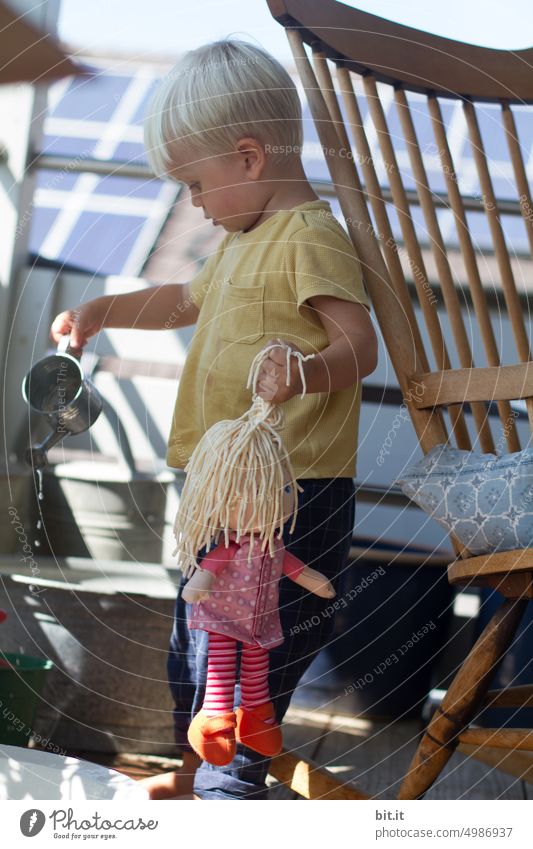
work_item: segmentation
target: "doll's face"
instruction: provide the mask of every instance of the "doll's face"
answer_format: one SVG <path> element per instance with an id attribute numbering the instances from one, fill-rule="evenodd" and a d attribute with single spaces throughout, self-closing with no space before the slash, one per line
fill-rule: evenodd
<path id="1" fill-rule="evenodd" d="M 254 511 L 254 504 L 251 496 L 237 496 L 230 502 L 229 519 L 229 527 L 235 531 L 237 528 L 239 510 L 244 499 L 246 502 L 242 523 L 243 528 L 250 528 L 250 524 Z M 293 510 L 293 488 L 287 476 L 284 476 L 284 484 L 282 496 L 284 521 L 285 522 L 291 517 Z M 252 530 L 261 532 L 264 528 L 258 527 Z"/>

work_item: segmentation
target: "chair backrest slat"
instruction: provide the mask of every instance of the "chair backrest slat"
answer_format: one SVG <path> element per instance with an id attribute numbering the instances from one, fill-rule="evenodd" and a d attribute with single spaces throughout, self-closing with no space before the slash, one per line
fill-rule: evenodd
<path id="1" fill-rule="evenodd" d="M 457 255 L 452 268 L 449 247 L 442 229 L 442 191 L 437 199 L 430 181 L 411 103 L 404 84 L 397 84 L 390 102 L 397 117 L 387 112 L 373 72 L 356 75 L 342 58 L 332 61 L 318 42 L 312 43 L 312 66 L 299 32 L 287 30 L 327 162 L 350 233 L 363 264 L 363 272 L 370 291 L 372 273 L 362 255 L 373 240 L 385 262 L 384 273 L 396 300 L 396 317 L 401 311 L 409 328 L 411 352 L 396 371 L 404 393 L 413 376 L 460 367 L 469 375 L 471 369 L 482 368 L 477 347 L 474 351 L 472 333 L 477 327 L 488 367 L 500 367 L 501 358 L 479 266 L 480 254 L 475 250 L 439 99 L 430 89 L 424 102 L 417 93 L 417 113 L 426 115 L 433 132 L 450 209 L 476 321 L 465 326 L 464 307 L 456 281 Z M 462 105 L 484 204 L 468 215 L 486 215 L 509 319 L 520 362 L 529 362 L 531 354 L 521 307 L 474 105 L 467 97 Z M 465 403 L 469 405 L 478 448 L 486 452 L 495 452 L 497 443 L 491 430 L 488 403 L 493 402 L 497 406 L 505 443 L 510 451 L 520 450 L 515 411 L 500 391 L 499 397 L 447 405 L 450 427 L 446 440 L 453 439 L 459 447 L 470 449 L 473 441 L 467 425 Z M 533 245 L 533 214 L 528 215 L 529 187 L 512 114 L 504 103 L 501 112 L 517 186 L 523 199 L 520 209 Z M 398 338 L 398 330 L 383 316 L 379 320 L 391 357 Z M 408 274 L 415 288 L 420 313 L 416 314 L 407 283 Z M 525 397 L 531 427 L 533 428 L 533 398 Z M 418 317 L 421 313 L 429 345 L 424 344 Z M 414 190 L 406 188 L 406 162 Z M 365 98 L 367 116 L 364 121 L 359 97 Z M 439 409 L 425 406 L 428 416 L 438 416 Z M 400 165 L 396 150 L 404 144 L 405 152 Z M 435 418 L 436 431 L 441 433 L 445 423 Z M 366 195 L 364 216 L 360 202 Z M 413 202 L 420 214 L 413 218 Z M 380 159 L 376 163 L 376 149 L 379 145 Z M 435 366 L 428 364 L 430 350 Z M 386 186 L 377 174 L 386 175 Z M 446 315 L 446 333 L 441 322 Z M 370 207 L 375 224 L 369 220 Z M 335 64 L 335 80 L 330 69 Z M 436 298 L 436 286 L 442 297 Z"/>
<path id="2" fill-rule="evenodd" d="M 338 134 L 341 147 L 346 150 L 350 149 L 350 143 L 335 90 L 333 81 L 325 55 L 319 49 L 313 49 L 312 53 L 314 69 L 325 100 L 326 105 L 332 121 Z"/>
<path id="3" fill-rule="evenodd" d="M 458 354 L 460 363 L 463 368 L 472 368 L 474 364 L 470 343 L 466 331 L 460 304 L 448 258 L 447 252 L 438 219 L 415 127 L 405 92 L 401 87 L 395 90 L 395 99 L 400 122 L 405 140 L 422 212 L 430 239 L 431 248 L 440 281 L 442 292 Z M 490 429 L 485 404 L 473 403 L 471 408 L 482 448 L 486 451 L 494 451 L 494 443 Z M 471 450 L 470 438 L 465 443 L 459 432 L 456 436 L 458 447 Z"/>
<path id="4" fill-rule="evenodd" d="M 438 370 L 449 369 L 451 365 L 437 310 L 437 304 L 432 294 L 424 259 L 411 214 L 409 204 L 388 127 L 384 111 L 373 75 L 369 74 L 362 79 L 369 109 L 377 135 L 390 185 L 394 205 L 399 216 L 399 222 L 407 252 L 409 264 L 412 270 L 420 307 L 425 321 Z M 454 433 L 459 445 L 470 448 L 471 444 L 462 408 L 451 405 L 448 411 L 451 419 Z"/>
<path id="5" fill-rule="evenodd" d="M 427 101 L 436 145 L 438 150 L 450 205 L 454 218 L 455 226 L 462 255 L 475 314 L 484 348 L 488 366 L 500 366 L 500 357 L 488 306 L 480 275 L 476 254 L 467 220 L 463 199 L 460 192 L 458 178 L 447 137 L 440 104 L 436 96 L 429 95 Z M 507 401 L 499 401 L 498 409 L 509 451 L 519 451 L 520 447 L 515 418 Z M 488 447 L 487 451 L 494 450 Z"/>
<path id="6" fill-rule="evenodd" d="M 374 78 L 369 75 L 363 78 L 363 84 L 370 112 L 377 135 L 385 167 L 389 180 L 394 205 L 399 217 L 399 222 L 418 295 L 419 303 L 428 329 L 436 363 L 439 369 L 450 368 L 450 363 L 438 317 L 435 301 L 427 294 L 431 292 L 425 264 L 412 219 L 409 204 L 402 181 L 394 149 L 390 136 L 383 107 L 381 103 Z"/>
<path id="7" fill-rule="evenodd" d="M 370 146 L 364 130 L 363 121 L 352 82 L 351 76 L 345 67 L 339 66 L 337 70 L 337 76 L 347 114 L 349 126 L 355 145 L 354 159 L 360 164 L 363 174 L 367 193 L 379 233 L 383 235 L 379 244 L 383 251 L 393 286 L 402 310 L 408 319 L 414 345 L 423 371 L 428 372 L 430 368 L 407 287 L 404 273 L 400 259 L 400 255 L 386 209 L 386 205 L 376 172 Z"/>
<path id="8" fill-rule="evenodd" d="M 491 233 L 502 283 L 504 295 L 510 319 L 519 358 L 523 362 L 531 361 L 531 352 L 514 277 L 490 174 L 475 108 L 471 100 L 464 100 L 463 107 L 474 158 L 482 192 L 483 203 Z M 526 400 L 527 409 L 531 428 L 533 429 L 533 398 Z"/>
<path id="9" fill-rule="evenodd" d="M 518 354 L 522 361 L 531 360 L 531 353 L 528 338 L 526 333 L 520 304 L 501 221 L 487 160 L 476 111 L 473 103 L 467 100 L 462 103 L 469 134 L 474 159 L 482 192 L 482 200 L 490 230 L 500 273 L 503 290 L 514 334 Z"/>
<path id="10" fill-rule="evenodd" d="M 502 122 L 509 149 L 515 179 L 518 190 L 521 214 L 525 224 L 531 252 L 533 255 L 533 207 L 530 189 L 519 140 L 515 120 L 509 104 L 505 101 L 502 105 Z"/>
<path id="11" fill-rule="evenodd" d="M 366 285 L 373 303 L 375 312 L 386 342 L 395 371 L 421 445 L 425 451 L 437 443 L 448 441 L 448 436 L 441 409 L 417 410 L 412 403 L 410 376 L 424 372 L 417 348 L 413 343 L 412 326 L 406 313 L 398 308 L 398 300 L 386 265 L 377 240 L 371 237 L 373 227 L 357 170 L 354 165 L 347 157 L 327 156 L 326 160 L 346 222 L 347 227 L 361 262 Z M 326 150 L 339 147 L 339 135 L 332 122 L 334 118 L 330 113 L 298 30 L 287 28 L 287 35 L 315 122 L 321 145 Z M 455 550 L 462 551 L 454 539 Z M 392 347 L 389 342 L 394 336 L 395 343 Z"/>
<path id="12" fill-rule="evenodd" d="M 361 262 L 366 285 L 396 373 L 405 404 L 408 406 L 412 422 L 423 450 L 428 451 L 433 445 L 449 441 L 442 411 L 437 407 L 429 409 L 417 409 L 413 402 L 412 376 L 426 371 L 427 357 L 420 358 L 418 344 L 412 344 L 421 338 L 411 306 L 409 310 L 398 309 L 398 299 L 377 239 L 372 238 L 373 226 L 357 170 L 347 157 L 326 156 L 326 162 L 338 197 L 348 230 Z M 339 143 L 339 137 L 305 48 L 300 31 L 288 28 L 287 35 L 293 54 L 298 72 L 303 84 L 316 126 L 320 142 L 324 150 L 335 149 Z M 468 557 L 468 552 L 452 534 L 450 538 L 457 556 Z M 391 347 L 390 341 L 393 337 L 396 343 Z"/>

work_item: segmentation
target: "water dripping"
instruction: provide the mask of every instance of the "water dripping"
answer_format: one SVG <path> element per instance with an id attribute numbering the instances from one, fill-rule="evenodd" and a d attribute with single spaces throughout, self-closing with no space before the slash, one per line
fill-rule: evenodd
<path id="1" fill-rule="evenodd" d="M 36 532 L 34 542 L 35 549 L 41 548 L 42 527 L 43 527 L 41 506 L 39 502 L 44 501 L 43 480 L 43 473 L 41 468 L 36 468 L 35 473 L 37 477 L 37 489 L 38 505 L 39 517 L 36 524 Z"/>
<path id="2" fill-rule="evenodd" d="M 44 500 L 43 483 L 43 473 L 41 468 L 37 468 L 35 471 L 37 475 L 38 483 L 38 498 L 40 501 Z"/>

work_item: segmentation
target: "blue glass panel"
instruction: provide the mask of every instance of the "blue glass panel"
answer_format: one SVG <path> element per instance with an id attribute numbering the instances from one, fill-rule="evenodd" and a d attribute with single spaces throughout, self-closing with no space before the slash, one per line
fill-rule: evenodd
<path id="1" fill-rule="evenodd" d="M 130 121 L 133 124 L 142 125 L 144 120 L 145 113 L 153 92 L 160 83 L 162 79 L 160 80 L 154 80 L 152 84 L 149 87 L 146 94 L 142 100 Z"/>
<path id="2" fill-rule="evenodd" d="M 67 156 L 80 160 L 92 158 L 94 149 L 99 140 L 78 137 L 60 136 L 45 134 L 42 141 L 41 152 L 50 155 L 58 155 Z"/>
<path id="3" fill-rule="evenodd" d="M 473 244 L 475 249 L 493 249 L 493 245 L 486 218 L 484 212 L 467 212 L 466 216 Z"/>
<path id="4" fill-rule="evenodd" d="M 304 169 L 309 180 L 331 180 L 327 164 L 324 156 L 321 151 L 317 151 L 316 155 L 308 156 L 304 151 L 303 161 Z"/>
<path id="5" fill-rule="evenodd" d="M 507 161 L 509 157 L 509 153 L 501 120 L 501 109 L 496 106 L 488 104 L 476 104 L 475 109 L 487 159 L 489 163 L 493 160 Z"/>
<path id="6" fill-rule="evenodd" d="M 327 198 L 331 208 L 333 216 L 339 220 L 343 218 L 340 205 L 336 198 Z"/>
<path id="7" fill-rule="evenodd" d="M 385 115 L 385 119 L 389 130 L 389 134 L 395 151 L 405 150 L 406 148 L 398 111 L 396 104 L 393 100 L 388 105 Z"/>
<path id="8" fill-rule="evenodd" d="M 329 180 L 330 176 L 323 148 L 318 136 L 312 116 L 308 106 L 304 106 L 303 113 L 304 149 L 302 158 L 305 171 L 309 180 Z"/>
<path id="9" fill-rule="evenodd" d="M 107 176 L 100 179 L 93 193 L 97 195 L 105 194 L 120 197 L 126 197 L 150 199 L 157 199 L 161 190 L 161 182 L 114 176 Z"/>
<path id="10" fill-rule="evenodd" d="M 74 173 L 67 171 L 50 171 L 40 169 L 36 175 L 36 189 L 47 189 L 68 192 L 74 188 L 80 175 L 78 173 Z"/>
<path id="11" fill-rule="evenodd" d="M 364 122 L 368 114 L 368 105 L 366 97 L 362 88 L 362 84 L 356 84 L 356 81 L 352 79 L 355 94 L 362 120 Z"/>
<path id="12" fill-rule="evenodd" d="M 426 157 L 425 163 L 428 180 L 431 191 L 437 193 L 443 193 L 447 191 L 445 176 L 440 165 L 436 160 L 434 165 L 432 161 L 428 162 Z"/>
<path id="13" fill-rule="evenodd" d="M 481 198 L 481 191 L 479 181 L 475 170 L 475 166 L 470 167 L 468 160 L 472 160 L 470 144 L 464 151 L 464 155 L 459 162 L 457 169 L 457 184 L 462 195 Z"/>
<path id="14" fill-rule="evenodd" d="M 502 227 L 508 247 L 511 258 L 514 253 L 525 253 L 529 254 L 529 243 L 525 223 L 521 216 L 515 216 L 501 215 Z"/>
<path id="15" fill-rule="evenodd" d="M 131 82 L 131 76 L 111 75 L 104 72 L 92 78 L 72 80 L 67 90 L 51 114 L 55 117 L 62 117 L 72 119 L 102 121 L 110 120 L 117 108 L 118 104 Z"/>
<path id="16" fill-rule="evenodd" d="M 399 215 L 396 207 L 392 203 L 388 203 L 387 208 L 388 216 L 395 239 L 401 240 L 403 238 L 400 223 Z"/>
<path id="17" fill-rule="evenodd" d="M 416 231 L 417 237 L 421 244 L 427 244 L 429 241 L 429 236 L 423 213 L 420 207 L 414 205 L 410 207 L 411 217 Z"/>
<path id="18" fill-rule="evenodd" d="M 130 216 L 114 216 L 85 212 L 81 216 L 62 250 L 58 260 L 99 274 L 117 274 L 121 273 L 145 220 Z"/>
<path id="19" fill-rule="evenodd" d="M 121 142 L 117 147 L 113 155 L 113 159 L 119 162 L 127 162 L 128 164 L 145 165 L 148 163 L 144 147 L 141 143 L 133 142 Z"/>
<path id="20" fill-rule="evenodd" d="M 42 243 L 46 237 L 57 217 L 59 210 L 53 209 L 36 207 L 33 211 L 32 219 L 30 225 L 29 248 L 30 253 L 38 254 Z"/>
<path id="21" fill-rule="evenodd" d="M 447 245 L 456 247 L 458 244 L 458 239 L 456 221 L 455 217 L 449 208 L 442 208 L 437 210 L 437 218 L 444 243 Z"/>
<path id="22" fill-rule="evenodd" d="M 398 167 L 401 177 L 403 185 L 406 191 L 416 190 L 417 186 L 417 183 L 412 173 L 409 160 L 406 155 L 406 151 L 405 151 L 398 160 Z"/>
<path id="23" fill-rule="evenodd" d="M 416 98 L 411 93 L 408 97 L 408 101 L 411 105 L 411 113 L 421 148 L 427 147 L 431 150 L 436 150 L 435 137 L 426 97 Z M 456 102 L 449 100 L 439 98 L 438 101 L 444 126 L 448 129 L 456 108 Z"/>
<path id="24" fill-rule="evenodd" d="M 531 113 L 531 107 L 522 107 L 513 106 L 511 109 L 516 124 L 518 137 L 524 161 L 527 167 L 528 159 L 532 156 L 533 138 L 533 116 Z"/>
<path id="25" fill-rule="evenodd" d="M 497 167 L 499 163 L 493 163 L 493 167 L 491 167 L 491 173 L 493 188 L 496 198 L 512 200 L 518 200 L 518 194 L 513 175 L 510 174 L 509 177 L 496 173 L 502 170 Z"/>
<path id="26" fill-rule="evenodd" d="M 306 104 L 303 108 L 303 112 L 302 116 L 303 120 L 304 137 L 306 141 L 319 141 L 317 132 L 313 118 L 309 108 Z"/>

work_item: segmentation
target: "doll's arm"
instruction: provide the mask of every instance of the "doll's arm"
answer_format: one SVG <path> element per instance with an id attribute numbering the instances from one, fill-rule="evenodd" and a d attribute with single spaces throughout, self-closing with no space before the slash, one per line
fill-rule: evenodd
<path id="1" fill-rule="evenodd" d="M 230 542 L 228 549 L 221 543 L 214 549 L 206 554 L 202 561 L 200 568 L 197 569 L 191 578 L 184 587 L 181 594 L 183 599 L 189 603 L 196 602 L 209 597 L 210 590 L 216 575 L 225 568 L 233 558 L 235 553 L 239 547 L 236 543 Z"/>
<path id="2" fill-rule="evenodd" d="M 336 593 L 330 581 L 321 573 L 307 566 L 300 560 L 288 551 L 285 551 L 283 566 L 283 572 L 297 584 L 307 589 L 311 592 L 321 597 L 328 598 L 333 598 Z"/>
<path id="3" fill-rule="evenodd" d="M 190 603 L 196 602 L 208 597 L 211 586 L 215 578 L 214 574 L 207 570 L 197 569 L 189 580 L 182 589 L 181 595 L 185 602 Z"/>

